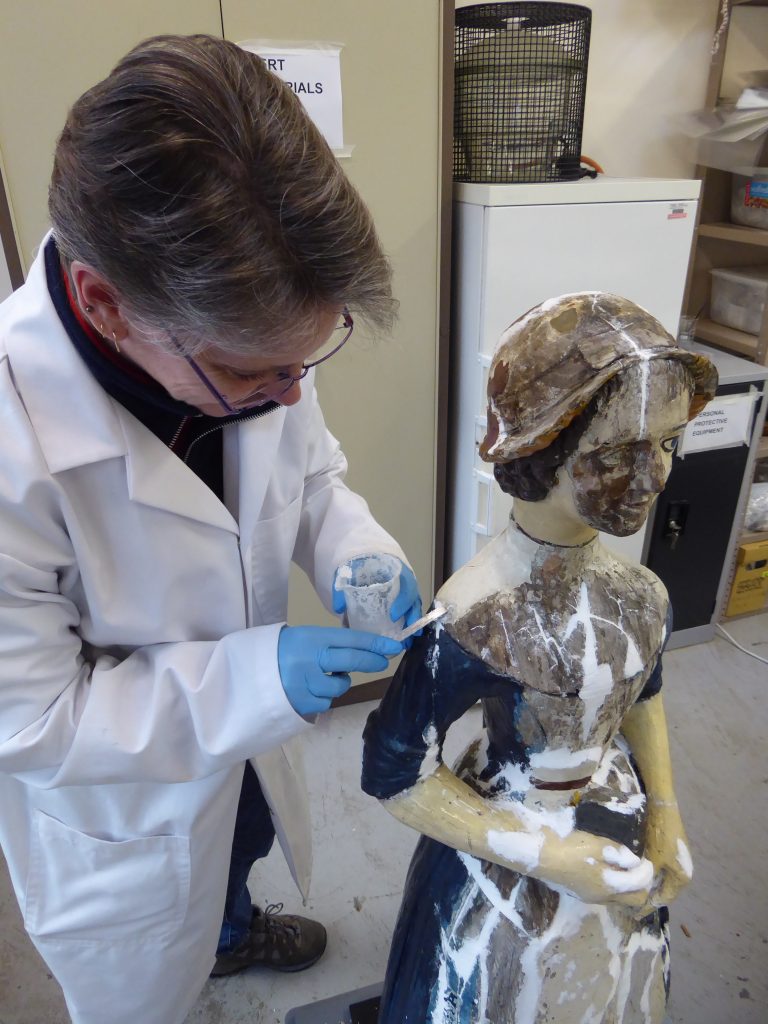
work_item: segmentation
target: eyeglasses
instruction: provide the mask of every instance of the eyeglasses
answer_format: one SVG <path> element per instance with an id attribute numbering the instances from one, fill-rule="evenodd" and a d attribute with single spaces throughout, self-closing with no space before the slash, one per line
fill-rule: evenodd
<path id="1" fill-rule="evenodd" d="M 325 344 L 318 351 L 323 352 L 319 357 L 303 363 L 301 371 L 296 375 L 291 375 L 285 371 L 275 370 L 273 384 L 262 384 L 238 401 L 238 405 L 232 405 L 206 374 L 194 358 L 186 354 L 177 339 L 171 334 L 170 339 L 179 355 L 183 357 L 207 389 L 229 416 L 243 412 L 249 407 L 246 403 L 257 394 L 264 394 L 265 401 L 278 399 L 297 382 L 304 378 L 312 368 L 326 361 L 334 355 L 344 346 L 351 336 L 354 328 L 354 320 L 345 306 L 340 316 L 340 321 Z"/>

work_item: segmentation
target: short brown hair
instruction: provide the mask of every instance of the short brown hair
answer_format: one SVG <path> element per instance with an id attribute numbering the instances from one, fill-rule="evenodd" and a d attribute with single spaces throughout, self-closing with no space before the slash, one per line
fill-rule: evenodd
<path id="1" fill-rule="evenodd" d="M 319 310 L 347 305 L 378 329 L 390 328 L 397 307 L 391 293 L 391 270 L 379 244 L 371 215 L 296 96 L 257 56 L 215 36 L 156 36 L 138 45 L 121 60 L 107 78 L 87 91 L 72 107 L 57 145 L 49 198 L 49 210 L 57 243 L 66 262 L 79 259 L 101 273 L 115 288 L 128 311 L 152 329 L 176 333 L 191 354 L 202 346 L 201 334 L 215 334 L 217 345 L 232 352 L 255 351 L 267 337 L 284 351 L 294 330 L 311 325 Z"/>

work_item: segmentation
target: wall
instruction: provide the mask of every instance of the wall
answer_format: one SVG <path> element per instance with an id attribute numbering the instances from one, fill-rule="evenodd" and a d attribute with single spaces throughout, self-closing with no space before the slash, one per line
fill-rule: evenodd
<path id="1" fill-rule="evenodd" d="M 624 177 L 640 176 L 687 177 L 694 173 L 694 158 L 677 136 L 672 118 L 677 114 L 699 108 L 703 103 L 718 0 L 581 0 L 593 10 L 592 31 L 582 152 L 597 160 L 609 175 Z M 459 0 L 457 8 L 469 5 Z"/>
<path id="2" fill-rule="evenodd" d="M 69 0 L 65 3 L 46 0 L 2 1 L 2 31 L 0 35 L 0 149 L 3 155 L 7 190 L 18 233 L 22 266 L 27 270 L 48 224 L 46 201 L 55 144 L 70 105 L 84 90 L 104 76 L 122 55 L 143 38 L 155 34 L 173 32 L 221 32 L 218 3 L 213 0 L 135 0 L 118 6 L 86 0 Z"/>

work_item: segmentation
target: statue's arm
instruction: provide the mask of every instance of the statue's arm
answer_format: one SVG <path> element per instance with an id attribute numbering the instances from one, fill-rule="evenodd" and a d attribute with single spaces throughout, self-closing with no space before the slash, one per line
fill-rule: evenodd
<path id="1" fill-rule="evenodd" d="M 648 808 L 645 855 L 654 865 L 655 876 L 651 899 L 652 904 L 656 906 L 667 904 L 692 878 L 692 866 L 690 853 L 674 790 L 666 718 L 661 693 L 637 703 L 625 714 L 621 729 L 629 745 L 646 789 Z"/>
<path id="2" fill-rule="evenodd" d="M 652 868 L 649 862 L 636 856 L 624 846 L 576 829 L 561 836 L 528 813 L 524 819 L 510 806 L 497 806 L 484 799 L 451 772 L 443 763 L 432 774 L 420 779 L 408 789 L 382 801 L 383 806 L 401 822 L 446 845 L 568 890 L 585 902 L 601 903 L 615 901 L 634 906 L 645 905 L 652 878 Z"/>

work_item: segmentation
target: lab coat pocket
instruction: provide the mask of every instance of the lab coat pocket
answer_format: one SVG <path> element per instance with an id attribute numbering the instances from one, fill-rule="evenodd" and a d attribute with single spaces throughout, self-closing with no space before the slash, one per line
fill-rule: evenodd
<path id="1" fill-rule="evenodd" d="M 38 810 L 34 825 L 24 919 L 26 930 L 36 938 L 90 942 L 116 941 L 140 938 L 142 942 L 167 939 L 177 932 L 186 914 L 189 899 L 190 867 L 189 838 L 181 836 L 166 835 L 108 841 L 80 832 Z"/>
<path id="2" fill-rule="evenodd" d="M 262 625 L 285 621 L 287 617 L 289 574 L 301 517 L 302 498 L 298 497 L 276 516 L 256 523 L 253 530 L 251 552 L 251 577 L 254 602 Z"/>

